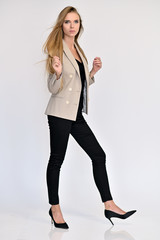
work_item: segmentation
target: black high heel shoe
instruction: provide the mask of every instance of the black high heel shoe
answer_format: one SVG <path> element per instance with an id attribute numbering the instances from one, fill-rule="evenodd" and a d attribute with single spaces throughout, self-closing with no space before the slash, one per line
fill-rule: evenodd
<path id="1" fill-rule="evenodd" d="M 68 229 L 69 227 L 66 222 L 64 223 L 56 223 L 53 217 L 52 212 L 50 207 L 49 212 L 50 217 L 51 215 L 51 223 L 53 224 L 54 221 L 54 226 L 58 228 Z"/>
<path id="2" fill-rule="evenodd" d="M 116 217 L 122 219 L 126 219 L 127 218 L 136 212 L 136 210 L 134 210 L 127 212 L 124 214 L 119 214 L 115 212 L 108 210 L 105 209 L 104 211 L 105 217 L 109 219 L 113 226 L 114 224 L 111 219 L 111 217 Z"/>

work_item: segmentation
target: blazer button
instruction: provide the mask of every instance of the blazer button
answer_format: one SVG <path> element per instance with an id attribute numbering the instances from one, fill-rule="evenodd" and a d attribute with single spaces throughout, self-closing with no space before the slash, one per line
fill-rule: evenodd
<path id="1" fill-rule="evenodd" d="M 72 78 L 72 74 L 70 74 L 69 77 Z"/>
<path id="2" fill-rule="evenodd" d="M 72 91 L 72 88 L 69 88 L 69 91 Z"/>
<path id="3" fill-rule="evenodd" d="M 69 104 L 69 101 L 66 101 L 66 104 Z"/>

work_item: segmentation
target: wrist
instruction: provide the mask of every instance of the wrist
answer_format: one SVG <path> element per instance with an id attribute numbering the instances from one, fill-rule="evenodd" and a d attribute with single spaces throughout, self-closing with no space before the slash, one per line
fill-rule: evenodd
<path id="1" fill-rule="evenodd" d="M 94 72 L 93 68 L 90 72 L 90 77 L 93 78 L 96 72 L 95 70 Z"/>
<path id="2" fill-rule="evenodd" d="M 62 73 L 63 72 L 59 73 L 56 73 L 57 80 L 61 77 Z"/>

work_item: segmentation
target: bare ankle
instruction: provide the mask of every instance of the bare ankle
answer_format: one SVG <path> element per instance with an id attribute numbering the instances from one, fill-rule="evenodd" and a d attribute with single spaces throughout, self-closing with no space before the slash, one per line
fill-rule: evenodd
<path id="1" fill-rule="evenodd" d="M 51 208 L 53 212 L 58 211 L 60 211 L 60 205 L 58 204 L 54 205 L 52 205 Z"/>
<path id="2" fill-rule="evenodd" d="M 109 208 L 108 209 L 112 207 L 114 205 L 115 205 L 113 200 L 109 200 L 105 202 L 104 201 L 105 208 Z"/>

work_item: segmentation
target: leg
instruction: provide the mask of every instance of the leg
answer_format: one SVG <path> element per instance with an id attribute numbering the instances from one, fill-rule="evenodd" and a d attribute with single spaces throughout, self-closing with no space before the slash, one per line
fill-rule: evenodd
<path id="1" fill-rule="evenodd" d="M 106 157 L 105 153 L 98 142 L 95 136 L 82 115 L 77 119 L 77 121 L 72 124 L 71 134 L 87 154 L 88 154 L 92 161 L 94 179 L 97 187 L 100 193 L 102 202 L 104 202 L 105 209 L 114 211 L 120 214 L 125 214 L 126 212 L 124 211 L 115 204 L 112 197 L 110 190 L 106 168 L 105 164 L 106 162 Z"/>
<path id="2" fill-rule="evenodd" d="M 59 204 L 59 198 L 58 194 L 59 182 L 60 169 L 64 159 L 65 155 L 71 127 L 71 121 L 66 119 L 64 119 L 49 115 L 48 117 L 48 121 L 50 132 L 50 150 L 51 148 L 50 156 L 47 168 L 47 183 L 48 191 L 49 203 L 52 204 Z"/>
<path id="3" fill-rule="evenodd" d="M 51 148 L 50 156 L 47 168 L 46 176 L 47 180 L 48 194 L 49 202 L 52 206 L 52 213 L 54 220 L 58 223 L 63 223 L 65 222 L 63 218 L 59 203 L 59 198 L 58 194 L 59 182 L 60 169 L 64 159 L 66 151 L 72 121 L 48 115 L 48 121 L 50 132 L 50 150 Z"/>
<path id="4" fill-rule="evenodd" d="M 81 118 L 77 119 L 77 121 L 72 124 L 71 133 L 71 134 L 82 148 L 88 154 L 92 161 L 93 173 L 95 183 L 100 193 L 101 198 L 102 202 L 104 202 L 108 200 L 112 200 L 112 196 L 111 195 L 110 190 L 106 168 L 105 164 L 106 162 L 106 157 L 105 153 L 98 142 L 95 136 L 82 115 Z"/>

